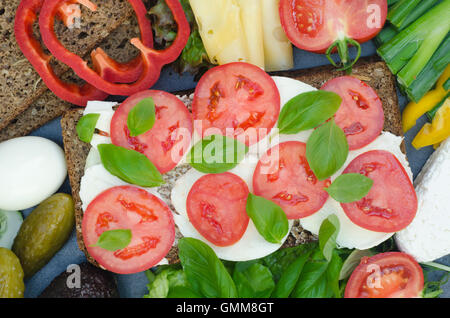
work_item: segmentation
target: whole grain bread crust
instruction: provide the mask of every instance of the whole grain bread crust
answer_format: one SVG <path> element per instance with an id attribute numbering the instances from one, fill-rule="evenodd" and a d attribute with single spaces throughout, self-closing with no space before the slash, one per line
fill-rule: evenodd
<path id="1" fill-rule="evenodd" d="M 76 124 L 83 114 L 83 109 L 74 109 L 66 112 L 61 121 L 65 151 L 73 197 L 75 202 L 76 218 L 76 229 L 79 248 L 85 253 L 88 260 L 93 264 L 99 266 L 97 262 L 89 255 L 84 244 L 81 229 L 81 224 L 83 215 L 82 204 L 79 194 L 81 177 L 84 175 L 84 170 L 86 158 L 90 149 L 90 145 L 80 141 L 77 136 L 75 128 Z M 385 63 L 380 61 L 375 58 L 361 59 L 355 66 L 352 75 L 357 77 L 366 82 L 376 90 L 382 101 L 385 115 L 385 123 L 384 130 L 399 136 L 403 135 L 401 123 L 401 119 L 397 96 L 394 76 L 390 72 Z M 316 68 L 296 71 L 278 72 L 273 74 L 298 79 L 315 87 L 319 88 L 328 80 L 345 74 L 330 66 L 325 66 Z M 296 221 L 290 234 L 283 247 L 295 246 L 307 242 L 316 238 L 308 232 L 302 229 L 298 221 Z M 178 262 L 178 251 L 175 245 L 166 257 L 170 263 Z M 182 92 L 177 95 L 184 95 L 189 94 L 192 92 Z"/>

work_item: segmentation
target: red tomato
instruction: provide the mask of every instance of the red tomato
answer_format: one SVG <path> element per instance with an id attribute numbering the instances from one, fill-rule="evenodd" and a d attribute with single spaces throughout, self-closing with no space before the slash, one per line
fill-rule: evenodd
<path id="1" fill-rule="evenodd" d="M 364 257 L 353 272 L 347 284 L 345 291 L 345 298 L 407 298 L 418 297 L 424 286 L 424 278 L 422 269 L 418 263 L 408 254 L 397 252 L 389 252 L 376 255 L 372 257 Z"/>
<path id="2" fill-rule="evenodd" d="M 290 41 L 298 48 L 317 53 L 323 53 L 337 40 L 347 37 L 363 43 L 369 40 L 379 33 L 385 22 L 387 14 L 387 0 L 344 0 L 340 1 L 332 0 L 321 0 L 317 1 L 305 0 L 280 0 L 279 9 L 281 23 Z"/>
<path id="3" fill-rule="evenodd" d="M 253 144 L 265 137 L 274 126 L 278 118 L 280 110 L 280 96 L 276 84 L 268 74 L 258 67 L 247 63 L 237 62 L 215 67 L 206 72 L 200 80 L 195 91 L 192 109 L 194 120 L 201 121 L 201 127 L 196 126 L 197 131 L 203 136 L 218 134 L 237 138 L 248 145 Z"/>
<path id="4" fill-rule="evenodd" d="M 359 173 L 368 177 L 374 181 L 373 185 L 367 196 L 358 201 L 350 203 L 341 203 L 343 210 L 353 223 L 366 229 L 378 232 L 396 232 L 401 230 L 411 223 L 415 216 L 418 204 L 415 190 L 403 166 L 394 155 L 389 152 L 381 150 L 374 150 L 362 154 L 353 160 L 344 171 L 343 173 Z"/>
<path id="5" fill-rule="evenodd" d="M 187 202 L 187 212 L 190 221 L 202 236 L 215 245 L 220 246 L 228 246 L 233 244 L 240 240 L 246 231 L 249 222 L 249 218 L 246 212 L 246 204 L 249 191 L 246 183 L 239 177 L 231 173 L 223 173 L 221 174 L 209 174 L 202 177 L 193 185 L 188 195 Z"/>
<path id="6" fill-rule="evenodd" d="M 335 120 L 338 126 L 343 129 L 348 141 L 350 150 L 358 149 L 367 145 L 377 138 L 382 132 L 384 125 L 384 113 L 381 100 L 373 88 L 357 78 L 349 76 L 343 76 L 331 80 L 325 83 L 321 89 L 337 93 L 342 99 L 341 105 L 335 116 Z"/>
<path id="7" fill-rule="evenodd" d="M 192 117 L 186 106 L 176 96 L 162 91 L 152 90 L 148 90 L 133 95 L 123 102 L 115 112 L 111 122 L 111 139 L 113 144 L 140 152 L 147 156 L 152 163 L 156 166 L 160 173 L 165 173 L 173 169 L 182 158 L 184 154 L 189 148 L 191 141 L 193 129 Z M 146 133 L 135 137 L 131 137 L 127 124 L 128 114 L 133 107 L 137 105 L 140 100 L 152 97 L 155 104 L 156 119 L 154 126 Z"/>
<path id="8" fill-rule="evenodd" d="M 175 227 L 171 211 L 166 204 L 155 196 L 142 189 L 131 186 L 119 186 L 104 191 L 91 202 L 85 211 L 82 224 L 83 239 L 89 253 L 101 266 L 110 271 L 121 274 L 129 274 L 144 271 L 156 265 L 166 256 L 173 244 L 175 237 Z M 103 231 L 129 228 L 132 232 L 132 240 L 128 247 L 113 252 L 99 247 L 94 247 Z"/>
<path id="9" fill-rule="evenodd" d="M 306 144 L 301 142 L 293 141 L 289 141 L 278 145 L 272 148 L 262 157 L 258 163 L 253 176 L 253 183 L 254 193 L 267 199 L 272 201 L 280 206 L 286 214 L 289 219 L 297 219 L 306 217 L 311 215 L 318 211 L 325 203 L 328 198 L 328 194 L 323 188 L 330 186 L 330 179 L 319 181 L 311 170 L 306 158 Z"/>

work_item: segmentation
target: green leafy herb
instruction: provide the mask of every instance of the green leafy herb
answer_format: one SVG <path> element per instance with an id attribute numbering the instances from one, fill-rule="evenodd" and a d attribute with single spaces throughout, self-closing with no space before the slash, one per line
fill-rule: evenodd
<path id="1" fill-rule="evenodd" d="M 238 296 L 236 287 L 230 275 L 223 264 L 218 258 L 212 249 L 206 244 L 194 238 L 182 238 L 179 242 L 178 246 L 179 250 L 179 257 L 188 281 L 195 292 L 209 298 L 234 298 Z"/>
<path id="2" fill-rule="evenodd" d="M 269 242 L 273 243 L 280 244 L 283 238 L 288 234 L 289 228 L 288 220 L 283 210 L 273 202 L 262 197 L 257 196 L 250 193 L 247 199 L 246 212 L 252 220 L 259 233 Z"/>
<path id="3" fill-rule="evenodd" d="M 331 176 L 342 167 L 346 160 L 348 155 L 349 149 L 348 143 L 345 134 L 341 128 L 337 126 L 333 119 L 316 129 L 311 135 L 307 142 L 306 151 L 306 156 L 309 164 L 315 175 L 319 180 L 323 180 Z"/>
<path id="4" fill-rule="evenodd" d="M 100 144 L 98 147 L 102 163 L 106 169 L 112 174 L 129 183 L 145 187 L 154 187 L 159 186 L 164 183 L 161 175 L 157 169 L 146 156 L 136 151 L 127 149 L 110 144 Z"/>
<path id="5" fill-rule="evenodd" d="M 330 214 L 322 223 L 319 232 L 319 247 L 322 252 L 324 257 L 329 261 L 331 261 L 333 251 L 336 247 L 336 239 L 338 235 L 340 229 L 340 225 L 339 220 L 335 214 Z"/>
<path id="6" fill-rule="evenodd" d="M 340 278 L 340 273 L 342 269 L 343 263 L 343 262 L 338 253 L 335 249 L 332 252 L 332 256 L 328 266 L 326 274 L 327 276 L 327 282 L 329 287 L 333 292 L 336 298 L 341 298 L 341 292 L 339 284 Z"/>
<path id="7" fill-rule="evenodd" d="M 150 130 L 153 126 L 155 122 L 155 106 L 154 102 L 152 98 L 146 98 L 141 100 L 138 104 L 131 109 L 128 115 L 127 121 L 127 125 L 129 130 L 132 137 L 138 136 L 145 133 Z"/>
<path id="8" fill-rule="evenodd" d="M 301 274 L 304 266 L 312 252 L 312 250 L 310 250 L 305 252 L 305 253 L 301 255 L 286 268 L 276 286 L 272 294 L 272 298 L 285 298 L 289 297 L 298 281 Z"/>
<path id="9" fill-rule="evenodd" d="M 117 229 L 115 230 L 111 230 L 103 232 L 100 236 L 96 244 L 93 246 L 102 248 L 113 252 L 125 248 L 130 244 L 132 236 L 131 230 L 127 229 Z"/>
<path id="10" fill-rule="evenodd" d="M 240 268 L 239 263 L 235 268 L 233 276 L 237 289 L 240 298 L 269 298 L 275 286 L 270 270 L 265 266 L 259 263 L 255 263 L 250 266 L 243 269 Z"/>
<path id="11" fill-rule="evenodd" d="M 326 190 L 330 195 L 334 199 L 339 202 L 344 203 L 348 203 L 357 201 L 361 199 L 367 195 L 373 185 L 373 180 L 363 175 L 355 173 L 351 173 L 347 174 L 344 174 L 338 177 Z"/>
<path id="12" fill-rule="evenodd" d="M 355 249 L 345 260 L 339 275 L 339 279 L 342 280 L 347 278 L 351 275 L 354 270 L 360 263 L 362 258 L 365 257 L 369 257 L 374 255 L 374 254 L 370 249 L 366 250 L 359 250 Z"/>
<path id="13" fill-rule="evenodd" d="M 333 116 L 339 108 L 342 101 L 341 97 L 337 94 L 333 92 L 323 91 L 319 90 L 300 94 L 288 101 L 281 111 L 279 118 L 278 126 L 280 134 L 295 134 L 301 131 L 315 128 Z"/>
<path id="14" fill-rule="evenodd" d="M 93 136 L 97 122 L 100 116 L 100 114 L 91 113 L 91 114 L 84 115 L 78 122 L 76 126 L 76 130 L 79 138 L 82 142 L 90 143 L 93 137 Z"/>
<path id="15" fill-rule="evenodd" d="M 198 142 L 191 150 L 187 157 L 187 160 L 192 167 L 197 170 L 204 173 L 222 173 L 230 170 L 237 166 L 242 161 L 249 150 L 247 146 L 232 138 L 220 135 L 212 135 Z"/>
<path id="16" fill-rule="evenodd" d="M 329 288 L 327 280 L 327 276 L 328 262 L 323 259 L 315 260 L 315 257 L 313 255 L 313 259 L 307 262 L 304 267 L 301 274 L 299 279 L 293 291 L 291 296 L 295 298 L 329 298 L 334 292 Z M 320 252 L 321 251 L 316 251 L 316 257 Z"/>

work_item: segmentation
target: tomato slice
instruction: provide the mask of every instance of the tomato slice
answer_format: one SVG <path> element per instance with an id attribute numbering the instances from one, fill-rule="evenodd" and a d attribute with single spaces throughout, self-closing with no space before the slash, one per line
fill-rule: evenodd
<path id="1" fill-rule="evenodd" d="M 276 84 L 268 74 L 258 67 L 247 63 L 237 62 L 215 67 L 206 72 L 200 80 L 195 91 L 192 109 L 194 120 L 201 121 L 201 125 L 196 125 L 197 130 L 201 136 L 206 136 L 220 133 L 225 136 L 237 138 L 248 145 L 252 145 L 266 136 L 274 126 L 278 118 L 280 110 L 280 96 Z"/>
<path id="2" fill-rule="evenodd" d="M 331 80 L 327 82 L 322 86 L 321 90 L 331 91 L 337 93 L 342 99 L 341 105 L 335 116 L 335 120 L 338 126 L 342 128 L 347 137 L 350 150 L 359 149 L 367 145 L 377 138 L 382 132 L 384 125 L 384 113 L 381 100 L 375 90 L 361 80 L 351 76 L 343 76 Z"/>
<path id="3" fill-rule="evenodd" d="M 148 269 L 159 263 L 167 254 L 174 243 L 175 235 L 175 228 L 172 213 L 167 205 L 155 196 L 144 190 L 133 186 L 119 186 L 108 189 L 96 197 L 88 206 L 83 217 L 82 227 L 83 239 L 90 255 L 104 268 L 114 273 L 125 274 L 137 273 Z M 132 240 L 128 247 L 114 252 L 98 247 L 94 247 L 103 231 L 129 228 L 132 232 Z"/>
<path id="4" fill-rule="evenodd" d="M 337 39 L 350 38 L 362 43 L 366 42 L 379 33 L 385 22 L 387 15 L 387 0 L 353 0 L 331 1 L 321 0 L 317 1 L 305 0 L 280 0 L 279 7 L 280 17 L 281 23 L 289 39 L 298 48 L 317 53 L 324 53 Z"/>
<path id="5" fill-rule="evenodd" d="M 209 174 L 202 177 L 193 185 L 188 195 L 187 202 L 187 212 L 190 221 L 202 236 L 215 245 L 220 246 L 228 246 L 233 244 L 240 240 L 246 231 L 249 222 L 249 218 L 246 212 L 246 204 L 249 191 L 247 185 L 241 178 L 234 174 L 230 173 L 224 173 L 220 174 Z"/>
<path id="6" fill-rule="evenodd" d="M 261 196 L 279 205 L 287 215 L 288 219 L 294 219 L 303 218 L 311 215 L 318 211 L 325 203 L 328 198 L 328 194 L 323 188 L 330 186 L 330 179 L 319 181 L 311 170 L 306 158 L 306 144 L 301 142 L 293 141 L 289 141 L 278 145 L 268 150 L 261 158 L 256 167 L 253 177 L 253 188 L 256 195 Z"/>
<path id="7" fill-rule="evenodd" d="M 388 233 L 400 231 L 410 224 L 414 218 L 417 210 L 418 205 L 416 193 L 412 183 L 403 166 L 394 155 L 389 152 L 381 150 L 374 150 L 362 154 L 354 159 L 342 173 L 359 173 L 368 177 L 374 181 L 373 185 L 367 196 L 358 201 L 350 203 L 341 203 L 343 210 L 353 223 L 366 229 L 378 232 L 384 232 Z"/>
<path id="8" fill-rule="evenodd" d="M 161 173 L 165 173 L 173 169 L 178 163 L 189 148 L 191 141 L 193 129 L 192 117 L 189 111 L 182 101 L 175 96 L 166 92 L 155 90 L 148 90 L 133 95 L 123 102 L 115 112 L 111 122 L 111 139 L 113 144 L 129 149 L 135 150 L 146 155 Z M 127 124 L 128 114 L 132 108 L 138 104 L 142 99 L 152 97 L 155 104 L 156 119 L 154 126 L 146 133 L 135 137 L 131 137 Z"/>
<path id="9" fill-rule="evenodd" d="M 364 257 L 353 272 L 347 284 L 345 291 L 345 298 L 410 298 L 419 296 L 424 287 L 424 278 L 422 269 L 418 263 L 410 255 L 399 252 L 389 252 L 376 255 L 372 257 Z"/>

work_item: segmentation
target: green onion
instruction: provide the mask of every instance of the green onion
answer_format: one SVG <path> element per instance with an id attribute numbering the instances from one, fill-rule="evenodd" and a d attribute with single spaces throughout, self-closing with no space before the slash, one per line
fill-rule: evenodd
<path id="1" fill-rule="evenodd" d="M 450 36 L 447 37 L 435 53 L 427 64 L 417 76 L 415 80 L 407 87 L 402 85 L 401 88 L 406 94 L 410 100 L 417 102 L 432 88 L 438 79 L 442 74 L 447 66 L 450 62 Z"/>
<path id="2" fill-rule="evenodd" d="M 389 12 L 387 16 L 387 20 L 393 25 L 398 28 L 400 28 L 403 23 L 403 22 L 419 3 L 422 0 L 401 0 L 395 4 Z"/>
<path id="3" fill-rule="evenodd" d="M 445 102 L 448 97 L 449 99 L 450 93 L 448 93 L 434 108 L 426 113 L 429 120 L 431 122 L 434 118 L 439 109 L 440 109 Z"/>
<path id="4" fill-rule="evenodd" d="M 447 79 L 445 83 L 443 85 L 444 90 L 446 90 L 446 91 L 450 89 L 450 78 L 448 79 Z"/>
<path id="5" fill-rule="evenodd" d="M 377 46 L 379 47 L 383 45 L 385 43 L 389 41 L 398 34 L 398 31 L 392 25 L 388 25 L 383 28 L 375 38 L 374 40 Z"/>
<path id="6" fill-rule="evenodd" d="M 411 83 L 430 59 L 434 52 L 450 30 L 450 19 L 447 18 L 450 16 L 450 0 L 444 0 L 416 21 L 378 49 L 378 53 L 385 61 L 392 72 L 396 74 L 401 71 L 399 80 L 402 85 L 408 87 Z"/>
<path id="7" fill-rule="evenodd" d="M 399 0 L 388 0 L 387 2 L 389 7 L 390 6 L 391 6 L 397 3 Z"/>
<path id="8" fill-rule="evenodd" d="M 419 18 L 435 5 L 440 0 L 422 0 L 409 14 L 402 22 L 398 29 L 400 31 L 404 29 Z"/>

